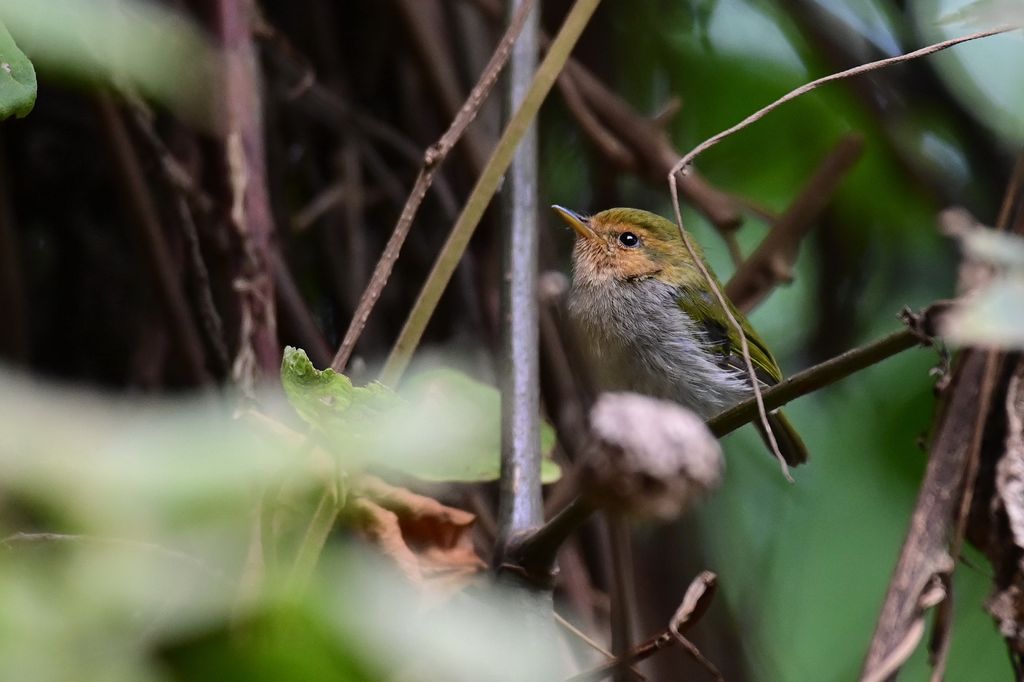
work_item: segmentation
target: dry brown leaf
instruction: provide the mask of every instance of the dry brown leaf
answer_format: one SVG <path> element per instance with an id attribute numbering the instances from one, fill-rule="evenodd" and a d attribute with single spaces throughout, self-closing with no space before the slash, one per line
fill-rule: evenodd
<path id="1" fill-rule="evenodd" d="M 362 476 L 355 482 L 351 491 L 350 517 L 357 531 L 389 557 L 412 582 L 448 594 L 459 590 L 486 566 L 474 549 L 470 533 L 475 516 L 468 512 L 447 506 L 432 498 L 392 485 L 372 476 Z"/>

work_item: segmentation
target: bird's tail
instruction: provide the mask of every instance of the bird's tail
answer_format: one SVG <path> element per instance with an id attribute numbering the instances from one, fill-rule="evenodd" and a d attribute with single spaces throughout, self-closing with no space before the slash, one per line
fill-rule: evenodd
<path id="1" fill-rule="evenodd" d="M 788 420 L 780 411 L 769 413 L 768 420 L 780 451 L 788 465 L 795 466 L 804 463 L 808 460 L 808 453 L 802 439 Z M 763 428 L 759 423 L 758 427 L 763 438 L 770 449 L 770 444 Z"/>

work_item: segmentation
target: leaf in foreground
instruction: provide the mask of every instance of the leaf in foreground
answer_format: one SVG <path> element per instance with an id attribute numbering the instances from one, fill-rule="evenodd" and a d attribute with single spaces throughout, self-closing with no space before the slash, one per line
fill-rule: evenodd
<path id="1" fill-rule="evenodd" d="M 426 371 L 408 380 L 398 395 L 379 383 L 355 388 L 348 378 L 329 369 L 315 369 L 303 350 L 288 347 L 282 360 L 282 383 L 290 402 L 303 419 L 320 431 L 349 467 L 376 465 L 404 472 L 429 481 L 483 482 L 497 480 L 500 474 L 500 393 L 494 388 L 476 381 L 457 371 L 445 368 Z M 542 480 L 547 483 L 557 480 L 560 475 L 559 466 L 546 457 L 542 464 Z M 541 450 L 548 455 L 554 447 L 555 438 L 553 428 L 546 423 L 542 425 Z"/>
<path id="2" fill-rule="evenodd" d="M 1 21 L 0 23 L 0 121 L 13 117 L 22 118 L 32 111 L 36 99 L 37 87 L 35 71 L 31 62 L 15 43 L 13 38 Z"/>

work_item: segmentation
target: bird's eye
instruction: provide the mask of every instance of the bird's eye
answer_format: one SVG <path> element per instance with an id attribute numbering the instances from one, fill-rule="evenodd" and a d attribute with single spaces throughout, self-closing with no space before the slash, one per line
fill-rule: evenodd
<path id="1" fill-rule="evenodd" d="M 619 243 L 628 248 L 634 248 L 640 245 L 640 240 L 638 236 L 631 232 L 623 232 L 618 237 Z"/>

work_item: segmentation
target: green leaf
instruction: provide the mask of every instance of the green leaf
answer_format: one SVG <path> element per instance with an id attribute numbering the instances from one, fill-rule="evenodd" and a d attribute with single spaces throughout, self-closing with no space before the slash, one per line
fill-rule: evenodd
<path id="1" fill-rule="evenodd" d="M 464 437 L 460 448 L 452 451 L 449 456 L 435 461 L 423 460 L 424 467 L 410 473 L 427 480 L 477 482 L 498 480 L 500 473 L 500 444 L 501 396 L 497 389 L 474 380 L 462 373 L 451 369 L 441 368 L 420 373 L 407 381 L 401 394 L 410 402 L 429 412 L 435 412 L 440 424 L 454 416 Z M 541 430 L 542 466 L 541 476 L 544 483 L 556 482 L 561 474 L 560 467 L 549 458 L 555 443 L 555 432 L 549 423 L 542 422 Z"/>
<path id="2" fill-rule="evenodd" d="M 302 349 L 286 347 L 282 360 L 281 379 L 287 397 L 298 414 L 308 423 L 325 431 L 380 412 L 397 403 L 394 393 L 382 384 L 374 383 L 366 387 L 354 387 L 348 377 L 331 369 L 317 370 Z"/>
<path id="3" fill-rule="evenodd" d="M 944 25 L 964 24 L 981 28 L 996 27 L 1002 25 L 1024 25 L 1024 8 L 1018 0 L 976 0 L 958 10 L 940 17 L 938 23 Z"/>
<path id="4" fill-rule="evenodd" d="M 19 49 L 4 24 L 0 22 L 0 121 L 14 116 L 21 119 L 33 110 L 37 93 L 37 85 L 35 71 L 33 65 L 26 55 Z"/>
<path id="5" fill-rule="evenodd" d="M 346 455 L 348 464 L 385 466 L 430 481 L 480 482 L 498 480 L 500 473 L 500 442 L 501 398 L 497 390 L 454 370 L 444 368 L 424 372 L 409 380 L 400 394 L 378 383 L 356 388 L 347 377 L 330 369 L 316 370 L 303 350 L 287 347 L 282 362 L 282 383 L 289 401 L 303 419 L 321 432 L 337 451 Z M 547 457 L 555 446 L 554 429 L 548 423 L 541 423 L 541 445 L 545 458 L 542 463 L 542 482 L 549 483 L 558 480 L 561 468 Z"/>

